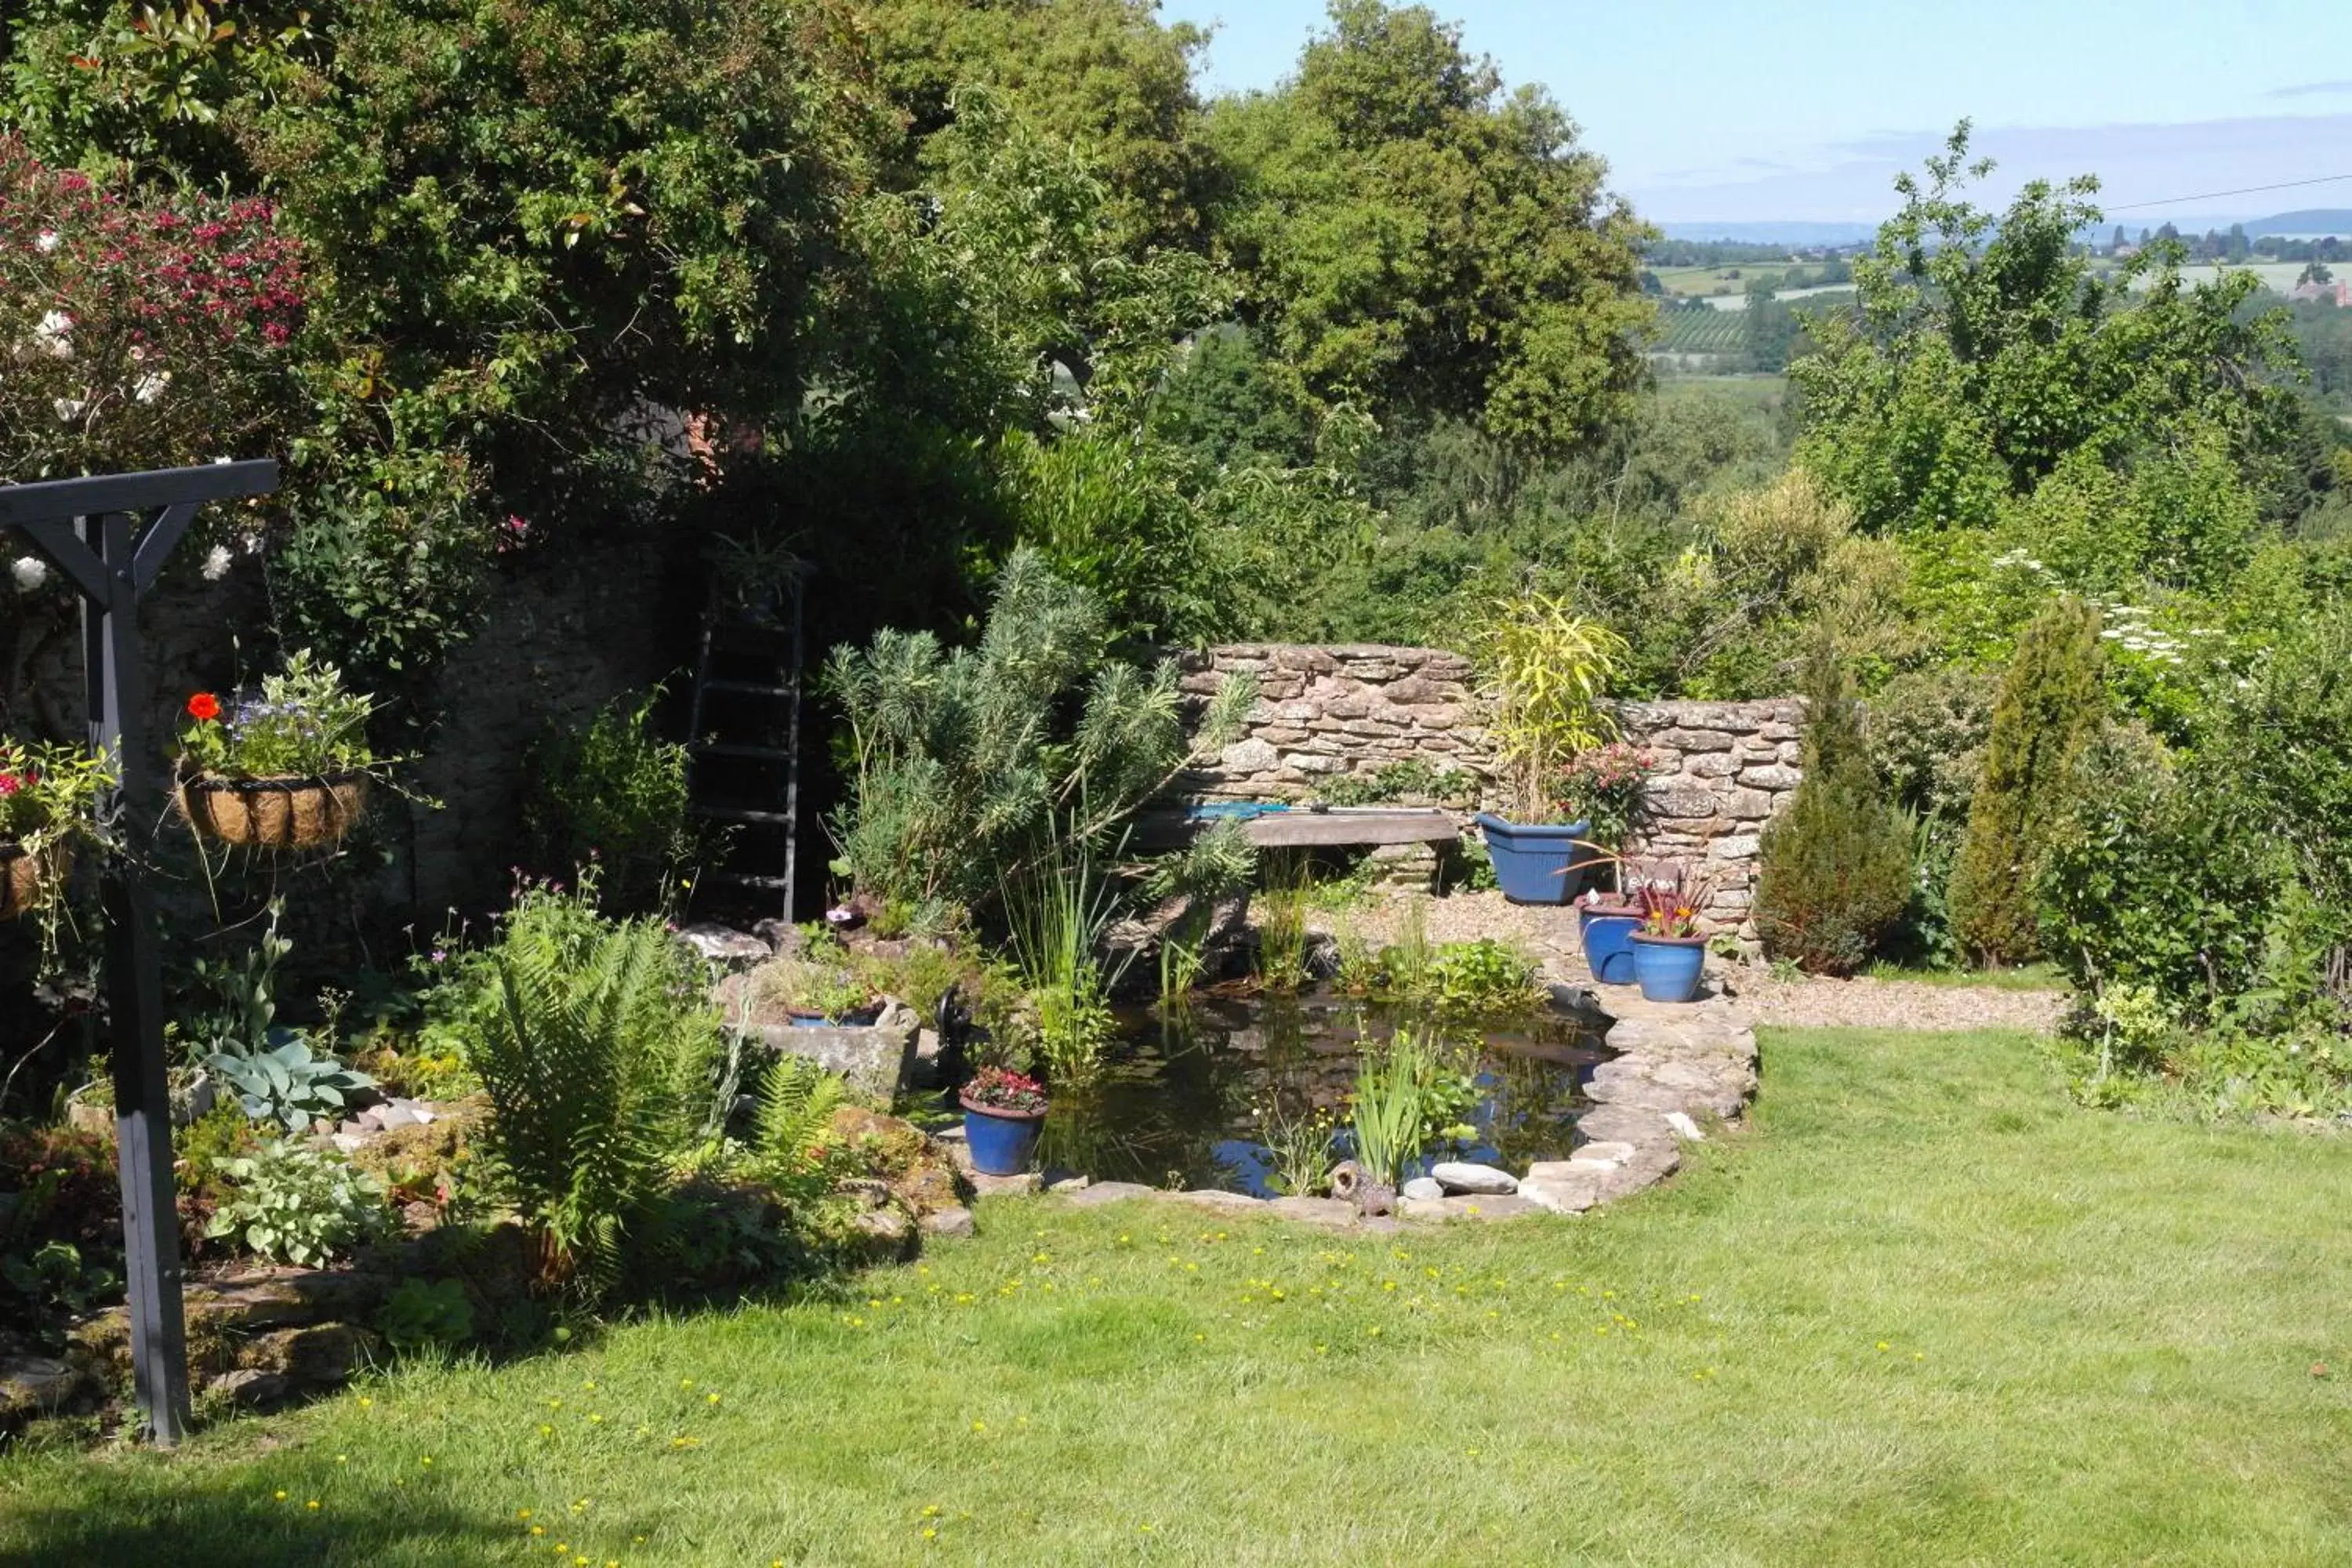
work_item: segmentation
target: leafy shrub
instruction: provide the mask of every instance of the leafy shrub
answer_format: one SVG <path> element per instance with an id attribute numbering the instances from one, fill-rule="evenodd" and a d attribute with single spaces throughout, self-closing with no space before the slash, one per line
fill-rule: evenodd
<path id="1" fill-rule="evenodd" d="M 118 1300 L 122 1289 L 121 1218 L 112 1142 L 101 1135 L 62 1128 L 0 1124 L 0 1317 L 56 1342 L 71 1316 Z"/>
<path id="2" fill-rule="evenodd" d="M 1384 764 L 1370 773 L 1357 772 L 1327 776 L 1316 797 L 1326 805 L 1347 807 L 1399 802 L 1428 803 L 1460 807 L 1472 804 L 1476 797 L 1477 779 L 1465 769 L 1442 769 L 1424 757 L 1412 757 Z"/>
<path id="3" fill-rule="evenodd" d="M 1912 880 L 1910 842 L 1902 821 L 1885 795 L 1864 746 L 1858 709 L 1841 662 L 1825 638 L 1808 660 L 1803 781 L 1762 837 L 1754 921 L 1768 955 L 1818 973 L 1848 973 L 1859 967 L 1905 910 Z"/>
<path id="4" fill-rule="evenodd" d="M 880 632 L 866 648 L 836 647 L 826 665 L 825 686 L 849 723 L 850 803 L 828 824 L 841 852 L 836 869 L 866 894 L 916 905 L 944 900 L 972 905 L 1021 876 L 1038 852 L 1066 840 L 1082 853 L 1108 850 L 1120 825 L 1195 754 L 1227 743 L 1255 694 L 1250 682 L 1229 679 L 1213 701 L 1204 727 L 1188 746 L 1176 668 L 1165 660 L 1147 671 L 1111 656 L 1112 625 L 1096 595 L 1056 578 L 1035 551 L 1021 549 L 1003 566 L 979 647 L 946 652 L 929 633 Z"/>
<path id="5" fill-rule="evenodd" d="M 1599 845 L 1623 847 L 1635 829 L 1645 795 L 1643 784 L 1659 764 L 1654 754 L 1622 742 L 1615 742 L 1574 756 L 1561 770 L 1557 783 L 1558 819 L 1564 822 L 1589 821 L 1591 839 Z"/>
<path id="6" fill-rule="evenodd" d="M 1986 744 L 1984 769 L 1970 805 L 1969 824 L 1952 878 L 1949 899 L 1954 931 L 1966 950 L 1990 962 L 2021 962 L 2041 952 L 2032 883 L 2050 826 L 2063 815 L 2075 758 L 2096 731 L 2106 707 L 2102 686 L 2098 613 L 2070 597 L 2053 601 L 2026 630 L 2002 684 Z"/>
<path id="7" fill-rule="evenodd" d="M 329 1056 L 314 1055 L 307 1042 L 294 1037 L 260 1050 L 226 1049 L 206 1058 L 205 1068 L 218 1076 L 237 1099 L 249 1119 L 278 1121 L 289 1134 L 301 1133 L 319 1119 L 339 1120 L 355 1094 L 374 1087 L 373 1080 Z"/>
<path id="8" fill-rule="evenodd" d="M 226 1184 L 206 1235 L 228 1238 L 265 1259 L 311 1268 L 323 1267 L 352 1247 L 384 1231 L 390 1218 L 380 1180 L 355 1169 L 336 1154 L 281 1140 L 266 1145 L 253 1155 L 230 1159 L 220 1167 Z"/>
<path id="9" fill-rule="evenodd" d="M 712 1087 L 720 1054 L 719 1019 L 705 1003 L 698 963 L 656 921 L 607 921 L 580 896 L 528 890 L 510 912 L 499 943 L 469 962 L 475 993 L 466 1028 L 468 1064 L 480 1078 L 492 1105 L 483 1141 L 501 1184 L 540 1240 L 541 1279 L 594 1300 L 617 1284 L 630 1245 L 651 1238 L 672 1165 L 715 1121 Z"/>
<path id="10" fill-rule="evenodd" d="M 472 1337 L 474 1325 L 472 1307 L 460 1282 L 451 1279 L 429 1280 L 409 1277 L 401 1280 L 380 1309 L 376 1321 L 377 1330 L 395 1350 L 411 1351 L 429 1346 L 463 1344 Z"/>
<path id="11" fill-rule="evenodd" d="M 1626 641 L 1612 629 L 1574 614 L 1565 600 L 1530 594 L 1489 605 L 1468 636 L 1482 672 L 1490 709 L 1486 727 L 1498 767 L 1504 772 L 1520 810 L 1532 818 L 1550 804 L 1549 787 L 1571 757 L 1600 745 L 1612 723 L 1601 704 L 1605 689 L 1628 654 Z"/>
<path id="12" fill-rule="evenodd" d="M 531 749 L 526 763 L 530 782 L 523 819 L 536 865 L 561 877 L 593 861 L 599 867 L 599 887 L 609 908 L 627 911 L 648 910 L 695 865 L 706 847 L 693 826 L 688 787 L 690 758 L 686 745 L 659 740 L 651 730 L 651 716 L 663 693 L 658 688 L 641 696 L 615 698 L 580 727 L 552 730 Z"/>

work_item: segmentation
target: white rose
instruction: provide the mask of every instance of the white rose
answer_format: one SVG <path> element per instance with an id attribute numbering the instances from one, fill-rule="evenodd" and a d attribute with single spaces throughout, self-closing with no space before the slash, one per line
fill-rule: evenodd
<path id="1" fill-rule="evenodd" d="M 53 401 L 53 410 L 59 423 L 70 425 L 80 418 L 87 406 L 86 399 L 59 398 Z"/>
<path id="2" fill-rule="evenodd" d="M 54 252 L 60 243 L 60 237 L 56 231 L 43 230 L 38 235 L 36 241 L 36 247 L 41 254 L 48 254 Z"/>
<path id="3" fill-rule="evenodd" d="M 69 360 L 73 357 L 74 351 L 70 339 L 73 324 L 71 318 L 63 311 L 52 310 L 46 313 L 33 330 L 36 347 L 52 357 Z"/>
<path id="4" fill-rule="evenodd" d="M 19 591 L 28 593 L 38 590 L 47 582 L 50 569 L 41 559 L 27 555 L 16 559 L 11 565 L 11 575 Z"/>
<path id="5" fill-rule="evenodd" d="M 202 567 L 202 574 L 207 581 L 218 582 L 227 574 L 233 563 L 231 552 L 225 544 L 215 544 L 208 552 Z"/>
<path id="6" fill-rule="evenodd" d="M 171 374 L 167 372 L 149 374 L 140 378 L 133 387 L 133 398 L 142 405 L 151 405 L 159 400 L 171 383 Z"/>

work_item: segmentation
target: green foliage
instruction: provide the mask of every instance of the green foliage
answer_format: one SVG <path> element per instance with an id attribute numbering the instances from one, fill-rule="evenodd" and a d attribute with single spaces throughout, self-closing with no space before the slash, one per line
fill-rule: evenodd
<path id="1" fill-rule="evenodd" d="M 652 730 L 652 713 L 663 692 L 657 688 L 641 696 L 617 696 L 581 726 L 549 731 L 525 759 L 530 781 L 522 816 L 538 867 L 562 877 L 595 862 L 600 893 L 613 910 L 641 910 L 661 903 L 699 859 L 705 847 L 694 827 L 688 795 L 689 755 L 686 745 L 660 740 Z"/>
<path id="2" fill-rule="evenodd" d="M 282 669 L 262 677 L 257 695 L 235 697 L 225 708 L 207 692 L 191 697 L 179 737 L 184 765 L 209 773 L 245 778 L 313 778 L 372 770 L 379 761 L 368 742 L 367 725 L 374 706 L 372 697 L 348 689 L 341 670 L 302 648 L 289 655 Z"/>
<path id="3" fill-rule="evenodd" d="M 607 922 L 579 898 L 534 889 L 511 910 L 497 944 L 468 961 L 474 995 L 466 1024 L 467 1063 L 480 1078 L 492 1106 L 483 1140 L 505 1191 L 541 1238 L 542 1279 L 593 1300 L 618 1282 L 630 1248 L 652 1238 L 671 1166 L 709 1121 L 710 1088 L 720 1054 L 719 1019 L 703 1001 L 700 966 L 656 920 Z"/>
<path id="4" fill-rule="evenodd" d="M 1317 792 L 1319 801 L 1337 807 L 1404 802 L 1465 806 L 1475 800 L 1476 779 L 1465 770 L 1441 768 L 1425 757 L 1417 756 L 1382 764 L 1372 771 L 1328 775 Z"/>
<path id="5" fill-rule="evenodd" d="M 1486 729 L 1496 765 L 1505 773 L 1526 820 L 1538 820 L 1551 802 L 1550 785 L 1572 757 L 1601 744 L 1613 724 L 1600 701 L 1628 648 L 1622 636 L 1575 614 L 1565 600 L 1529 594 L 1494 603 L 1470 634 L 1490 702 Z"/>
<path id="6" fill-rule="evenodd" d="M 782 1054 L 768 1067 L 760 1092 L 752 1155 L 753 1166 L 772 1188 L 807 1200 L 820 1194 L 829 1177 L 821 1152 L 834 1110 L 845 1101 L 843 1079 L 802 1058 Z"/>
<path id="7" fill-rule="evenodd" d="M 1539 966 L 1513 945 L 1488 937 L 1438 946 L 1426 967 L 1423 985 L 1427 998 L 1442 1018 L 1475 1019 L 1527 1015 L 1547 1005 L 1549 994 L 1541 981 Z"/>
<path id="8" fill-rule="evenodd" d="M 1262 328 L 1301 394 L 1327 405 L 1352 399 L 1381 414 L 1398 406 L 1475 419 L 1496 437 L 1532 448 L 1566 449 L 1622 416 L 1643 373 L 1635 336 L 1651 313 L 1638 289 L 1634 245 L 1643 233 L 1624 204 L 1603 192 L 1601 162 L 1578 145 L 1573 122 L 1539 88 L 1506 93 L 1494 62 L 1465 54 L 1458 32 L 1421 6 L 1391 8 L 1377 0 L 1338 0 L 1328 30 L 1307 44 L 1297 77 L 1274 91 L 1223 100 L 1210 116 L 1210 140 L 1234 170 L 1220 224 L 1244 284 L 1244 314 Z"/>
<path id="9" fill-rule="evenodd" d="M 226 1188 L 205 1234 L 230 1239 L 265 1260 L 321 1268 L 359 1243 L 383 1233 L 391 1222 L 382 1183 L 373 1175 L 354 1169 L 338 1154 L 280 1140 L 266 1144 L 253 1155 L 226 1160 L 220 1167 Z"/>
<path id="10" fill-rule="evenodd" d="M 461 1283 L 451 1279 L 430 1280 L 411 1277 L 401 1279 L 379 1310 L 375 1327 L 394 1350 L 413 1352 L 429 1347 L 462 1345 L 471 1339 L 474 1330 L 473 1310 Z"/>
<path id="11" fill-rule="evenodd" d="M 1407 1026 L 1399 1027 L 1386 1041 L 1364 1043 L 1349 1105 L 1354 1156 L 1373 1181 L 1393 1187 L 1400 1184 L 1407 1168 L 1437 1138 L 1452 1135 L 1477 1095 L 1474 1082 L 1451 1058 L 1451 1053 L 1433 1032 Z"/>
<path id="12" fill-rule="evenodd" d="M 331 1055 L 314 1055 L 309 1044 L 298 1037 L 278 1037 L 284 1031 L 274 1031 L 273 1043 L 257 1050 L 230 1047 L 207 1057 L 205 1066 L 236 1095 L 248 1119 L 281 1121 L 289 1136 L 306 1131 L 317 1119 L 341 1120 L 355 1094 L 375 1087 L 373 1078 L 346 1067 Z"/>
<path id="13" fill-rule="evenodd" d="M 2002 529 L 2021 545 L 2063 541 L 2070 584 L 2088 588 L 2126 578 L 2208 587 L 2245 557 L 2254 504 L 2277 479 L 2269 455 L 2292 416 L 2292 398 L 2269 374 L 2292 361 L 2278 318 L 2240 310 L 2259 282 L 2244 271 L 2184 287 L 2177 247 L 2148 246 L 2102 279 L 2074 237 L 2098 218 L 2095 181 L 2029 182 L 2000 217 L 1969 205 L 1964 189 L 1991 165 L 1969 161 L 1965 121 L 1919 178 L 1899 177 L 1904 205 L 1854 268 L 1861 310 L 1814 322 L 1818 351 L 1790 366 L 1808 406 L 1800 455 L 1874 532 Z"/>
<path id="14" fill-rule="evenodd" d="M 1305 1197 L 1318 1194 L 1328 1184 L 1339 1120 L 1331 1109 L 1309 1105 L 1294 1110 L 1275 1091 L 1252 1107 L 1257 1141 L 1267 1150 L 1267 1185 L 1278 1194 Z"/>
<path id="15" fill-rule="evenodd" d="M 111 1138 L 93 1132 L 0 1122 L 0 1305 L 12 1327 L 19 1325 L 48 1344 L 59 1343 L 71 1319 L 120 1300 L 123 1286 L 120 1194 Z"/>
<path id="16" fill-rule="evenodd" d="M 2079 600 L 2060 599 L 2047 606 L 2022 637 L 1995 705 L 1979 779 L 1949 889 L 1954 933 L 1968 951 L 1990 962 L 2021 963 L 2040 955 L 2032 884 L 2050 826 L 2064 813 L 2075 759 L 2105 714 L 2099 615 Z"/>
<path id="17" fill-rule="evenodd" d="M 1825 640 L 1809 660 L 1802 783 L 1762 837 L 1754 921 L 1768 954 L 1817 973 L 1849 974 L 1863 964 L 1906 909 L 1913 879 L 1910 834 L 1885 795 L 1864 745 L 1860 711 L 1843 667 Z"/>
<path id="18" fill-rule="evenodd" d="M 14 845 L 31 854 L 43 855 L 95 837 L 100 830 L 96 816 L 98 796 L 110 784 L 110 771 L 105 760 L 84 747 L 21 742 L 0 734 L 0 845 Z"/>
<path id="19" fill-rule="evenodd" d="M 1083 1083 L 1096 1072 L 1116 1027 L 1108 997 L 1118 975 L 1107 975 L 1096 956 L 1120 905 L 1118 891 L 1081 842 L 1057 838 L 1031 868 L 1006 881 L 1002 891 L 1011 952 L 1034 1008 L 1038 1053 L 1058 1087 Z"/>
<path id="20" fill-rule="evenodd" d="M 1021 550 L 1005 563 L 979 647 L 945 651 L 929 633 L 879 632 L 867 648 L 836 647 L 826 666 L 825 688 L 846 716 L 851 799 L 830 825 L 842 854 L 836 868 L 862 890 L 913 904 L 944 899 L 970 905 L 997 889 L 1049 842 L 1066 839 L 1088 854 L 1110 845 L 1119 824 L 1167 783 L 1197 749 L 1222 746 L 1255 693 L 1244 682 L 1230 682 L 1214 701 L 1202 733 L 1188 745 L 1175 667 L 1166 660 L 1147 671 L 1110 656 L 1111 627 L 1097 597 L 1055 576 L 1036 552 Z"/>

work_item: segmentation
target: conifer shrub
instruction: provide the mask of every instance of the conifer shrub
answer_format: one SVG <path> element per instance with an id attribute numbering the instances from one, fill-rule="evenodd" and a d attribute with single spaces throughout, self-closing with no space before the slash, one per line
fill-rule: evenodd
<path id="1" fill-rule="evenodd" d="M 1809 707 L 1803 749 L 1804 780 L 1763 837 L 1754 920 L 1768 955 L 1794 962 L 1808 972 L 1843 974 L 1859 967 L 1906 908 L 1911 879 L 1910 835 L 1883 788 L 1865 745 L 1859 709 L 1845 671 L 1825 638 L 1808 658 L 1805 685 Z"/>
<path id="2" fill-rule="evenodd" d="M 2047 605 L 2023 633 L 1996 701 L 1985 757 L 1951 882 L 1949 905 L 1954 932 L 1964 950 L 1987 963 L 2020 963 L 2041 955 L 2033 879 L 2053 826 L 2066 815 L 2076 759 L 2098 731 L 2105 709 L 2101 673 L 2100 620 L 2095 609 L 2068 595 Z"/>

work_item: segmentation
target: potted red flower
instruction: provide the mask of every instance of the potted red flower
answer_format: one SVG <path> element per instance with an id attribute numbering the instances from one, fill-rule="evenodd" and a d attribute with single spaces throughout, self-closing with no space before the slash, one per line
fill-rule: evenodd
<path id="1" fill-rule="evenodd" d="M 1700 931 L 1700 912 L 1707 899 L 1704 884 L 1695 885 L 1679 867 L 1673 880 L 1647 880 L 1635 889 L 1634 898 L 1642 914 L 1642 924 L 1631 936 L 1635 979 L 1647 1001 L 1685 1004 L 1694 1000 L 1700 985 L 1706 942 Z"/>
<path id="2" fill-rule="evenodd" d="M 0 740 L 0 921 L 14 920 L 50 905 L 70 872 L 75 844 L 96 834 L 94 809 L 98 795 L 109 781 L 104 764 L 84 750 L 35 745 Z"/>
<path id="3" fill-rule="evenodd" d="M 975 1171 L 990 1175 L 1018 1175 L 1028 1167 L 1049 1105 L 1044 1087 L 1032 1078 L 1001 1067 L 984 1068 L 964 1086 L 959 1099 L 964 1111 L 967 1142 Z"/>
<path id="4" fill-rule="evenodd" d="M 319 847 L 341 840 L 363 811 L 378 761 L 369 747 L 365 728 L 373 706 L 370 698 L 346 690 L 339 671 L 302 651 L 292 656 L 282 672 L 264 678 L 257 691 L 226 704 L 214 692 L 195 692 L 186 701 L 174 801 L 181 815 L 202 835 L 231 845 L 270 849 Z"/>

